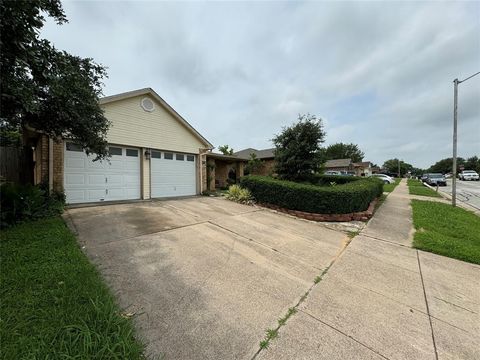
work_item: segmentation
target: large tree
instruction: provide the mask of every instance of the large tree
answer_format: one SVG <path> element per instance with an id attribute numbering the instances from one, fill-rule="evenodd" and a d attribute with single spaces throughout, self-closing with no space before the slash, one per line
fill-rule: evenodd
<path id="1" fill-rule="evenodd" d="M 359 149 L 358 145 L 352 143 L 348 144 L 340 142 L 341 143 L 336 143 L 328 146 L 325 150 L 325 160 L 342 159 L 350 159 L 354 162 L 361 162 L 364 157 L 364 153 Z"/>
<path id="2" fill-rule="evenodd" d="M 282 178 L 290 180 L 301 180 L 320 170 L 322 163 L 322 158 L 321 145 L 324 141 L 325 135 L 323 128 L 322 120 L 314 115 L 306 114 L 308 115 L 299 115 L 298 122 L 289 127 L 285 127 L 281 133 L 275 136 L 272 140 L 276 148 L 275 153 L 275 172 Z"/>
<path id="3" fill-rule="evenodd" d="M 66 137 L 74 139 L 89 153 L 96 153 L 100 159 L 107 156 L 106 135 L 109 124 L 97 101 L 102 94 L 102 80 L 106 75 L 105 68 L 89 58 L 81 58 L 56 49 L 48 40 L 40 38 L 39 34 L 45 22 L 45 16 L 51 16 L 59 26 L 67 22 L 65 14 L 59 0 L 18 0 L 14 1 L 0 0 L 1 77 L 0 126 L 10 131 L 14 129 L 20 130 L 29 127 L 55 138 Z"/>
<path id="4" fill-rule="evenodd" d="M 408 171 L 412 171 L 413 167 L 414 166 L 410 164 L 395 158 L 396 159 L 391 159 L 384 162 L 383 167 L 387 172 L 392 173 L 398 174 L 399 164 L 400 161 L 400 176 L 404 176 Z"/>
<path id="5" fill-rule="evenodd" d="M 480 173 L 480 160 L 476 155 L 465 160 L 464 158 L 460 157 L 457 158 L 457 173 L 461 172 L 460 168 L 462 167 L 466 170 L 474 170 Z M 439 160 L 428 169 L 427 172 L 434 173 L 449 173 L 453 172 L 453 158 L 444 158 L 446 159 Z"/>

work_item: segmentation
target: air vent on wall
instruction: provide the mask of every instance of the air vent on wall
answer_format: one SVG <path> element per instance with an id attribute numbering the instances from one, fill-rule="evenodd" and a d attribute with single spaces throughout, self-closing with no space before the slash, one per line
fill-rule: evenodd
<path id="1" fill-rule="evenodd" d="M 151 99 L 146 97 L 141 100 L 141 105 L 144 110 L 148 112 L 150 112 L 154 111 L 155 107 L 154 103 Z"/>

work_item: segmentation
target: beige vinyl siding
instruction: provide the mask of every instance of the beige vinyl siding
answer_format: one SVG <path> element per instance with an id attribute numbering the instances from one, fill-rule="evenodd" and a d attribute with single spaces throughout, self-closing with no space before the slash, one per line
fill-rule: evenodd
<path id="1" fill-rule="evenodd" d="M 199 148 L 203 148 L 206 146 L 194 134 L 156 101 L 152 96 L 145 95 L 129 98 L 101 105 L 105 112 L 105 116 L 111 121 L 111 126 L 107 135 L 107 139 L 109 143 L 128 145 L 132 146 L 199 154 Z M 141 106 L 141 100 L 145 97 L 149 97 L 155 104 L 155 110 L 152 112 L 145 111 Z"/>

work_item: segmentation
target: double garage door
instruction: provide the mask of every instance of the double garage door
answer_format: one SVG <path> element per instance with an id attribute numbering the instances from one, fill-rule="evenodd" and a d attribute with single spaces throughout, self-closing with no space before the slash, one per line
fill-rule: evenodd
<path id="1" fill-rule="evenodd" d="M 95 155 L 87 156 L 80 146 L 66 141 L 65 145 L 64 168 L 64 185 L 67 203 L 80 203 L 136 199 L 141 199 L 141 184 L 140 149 L 130 147 L 110 146 L 109 150 L 111 156 L 108 160 L 100 161 L 94 161 Z M 196 194 L 196 170 L 195 163 L 196 157 L 192 155 L 155 151 L 151 151 L 150 171 L 151 197 L 187 196 Z"/>

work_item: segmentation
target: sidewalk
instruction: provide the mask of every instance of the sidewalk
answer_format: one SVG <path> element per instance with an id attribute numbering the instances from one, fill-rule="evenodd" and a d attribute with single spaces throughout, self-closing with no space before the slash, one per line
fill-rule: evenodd
<path id="1" fill-rule="evenodd" d="M 480 266 L 475 265 L 416 250 L 411 247 L 413 232 L 410 203 L 406 181 L 402 180 L 361 233 L 354 238 L 343 254 L 332 266 L 299 307 L 298 312 L 290 318 L 285 326 L 280 328 L 278 338 L 274 339 L 268 348 L 260 352 L 257 359 L 470 359 L 480 359 L 480 316 Z"/>

